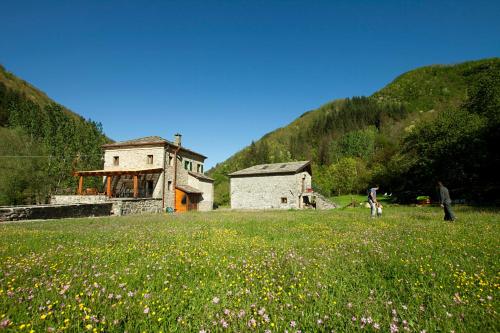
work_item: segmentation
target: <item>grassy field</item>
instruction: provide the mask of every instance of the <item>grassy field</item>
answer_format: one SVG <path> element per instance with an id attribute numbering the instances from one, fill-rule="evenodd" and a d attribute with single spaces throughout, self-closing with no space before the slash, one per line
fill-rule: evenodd
<path id="1" fill-rule="evenodd" d="M 387 207 L 382 218 L 370 219 L 368 209 L 346 209 L 331 211 L 288 211 L 191 213 L 182 215 L 96 218 L 0 224 L 0 331 L 51 332 L 63 331 L 116 332 L 209 332 L 255 331 L 260 332 L 366 331 L 395 332 L 499 332 L 500 262 L 500 216 L 497 212 L 464 207 L 456 209 L 459 220 L 455 223 L 444 223 L 440 208 Z"/>

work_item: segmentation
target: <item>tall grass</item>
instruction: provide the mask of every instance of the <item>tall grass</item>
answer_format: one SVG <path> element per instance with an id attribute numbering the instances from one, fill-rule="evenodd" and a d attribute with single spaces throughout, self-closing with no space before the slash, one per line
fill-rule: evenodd
<path id="1" fill-rule="evenodd" d="M 371 219 L 367 209 L 349 209 L 329 211 L 284 211 L 192 213 L 181 215 L 97 218 L 3 224 L 0 229 L 0 327 L 8 331 L 173 332 L 195 331 L 226 332 L 241 331 L 301 332 L 324 331 L 349 332 L 360 331 L 493 332 L 499 330 L 500 273 L 498 240 L 500 235 L 498 212 L 457 208 L 458 223 L 444 223 L 440 208 L 386 207 L 383 218 Z"/>

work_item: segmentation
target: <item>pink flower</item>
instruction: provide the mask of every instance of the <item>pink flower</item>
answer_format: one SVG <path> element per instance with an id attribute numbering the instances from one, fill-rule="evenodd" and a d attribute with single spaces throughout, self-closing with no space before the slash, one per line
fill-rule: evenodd
<path id="1" fill-rule="evenodd" d="M 220 300 L 218 297 L 214 297 L 212 301 L 213 304 L 218 304 Z"/>
<path id="2" fill-rule="evenodd" d="M 373 327 L 375 330 L 379 330 L 380 329 L 380 325 L 378 323 L 374 323 L 373 326 Z"/>
<path id="3" fill-rule="evenodd" d="M 146 314 L 148 314 L 150 310 L 149 307 L 146 307 L 143 312 Z"/>
<path id="4" fill-rule="evenodd" d="M 390 326 L 390 332 L 393 333 L 397 332 L 399 331 L 397 325 L 393 323 L 391 323 Z"/>
<path id="5" fill-rule="evenodd" d="M 290 327 L 295 328 L 296 326 L 296 322 L 292 320 L 290 323 Z"/>
<path id="6" fill-rule="evenodd" d="M 8 319 L 6 319 L 0 322 L 0 328 L 3 328 L 1 329 L 5 328 L 11 324 L 11 321 Z"/>

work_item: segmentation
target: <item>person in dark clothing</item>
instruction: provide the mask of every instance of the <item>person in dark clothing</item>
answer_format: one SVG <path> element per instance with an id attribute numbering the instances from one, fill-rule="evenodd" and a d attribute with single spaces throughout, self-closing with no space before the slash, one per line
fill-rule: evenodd
<path id="1" fill-rule="evenodd" d="M 445 221 L 455 221 L 456 218 L 451 208 L 451 200 L 448 189 L 443 185 L 441 181 L 438 181 L 441 208 L 443 206 L 445 215 L 444 218 Z"/>

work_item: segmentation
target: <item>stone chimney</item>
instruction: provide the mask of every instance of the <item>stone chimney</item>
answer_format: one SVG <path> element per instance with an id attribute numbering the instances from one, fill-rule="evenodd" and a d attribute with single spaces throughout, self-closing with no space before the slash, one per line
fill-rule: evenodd
<path id="1" fill-rule="evenodd" d="M 174 136 L 174 142 L 176 146 L 180 147 L 181 145 L 181 139 L 182 135 L 178 133 L 177 132 Z"/>

